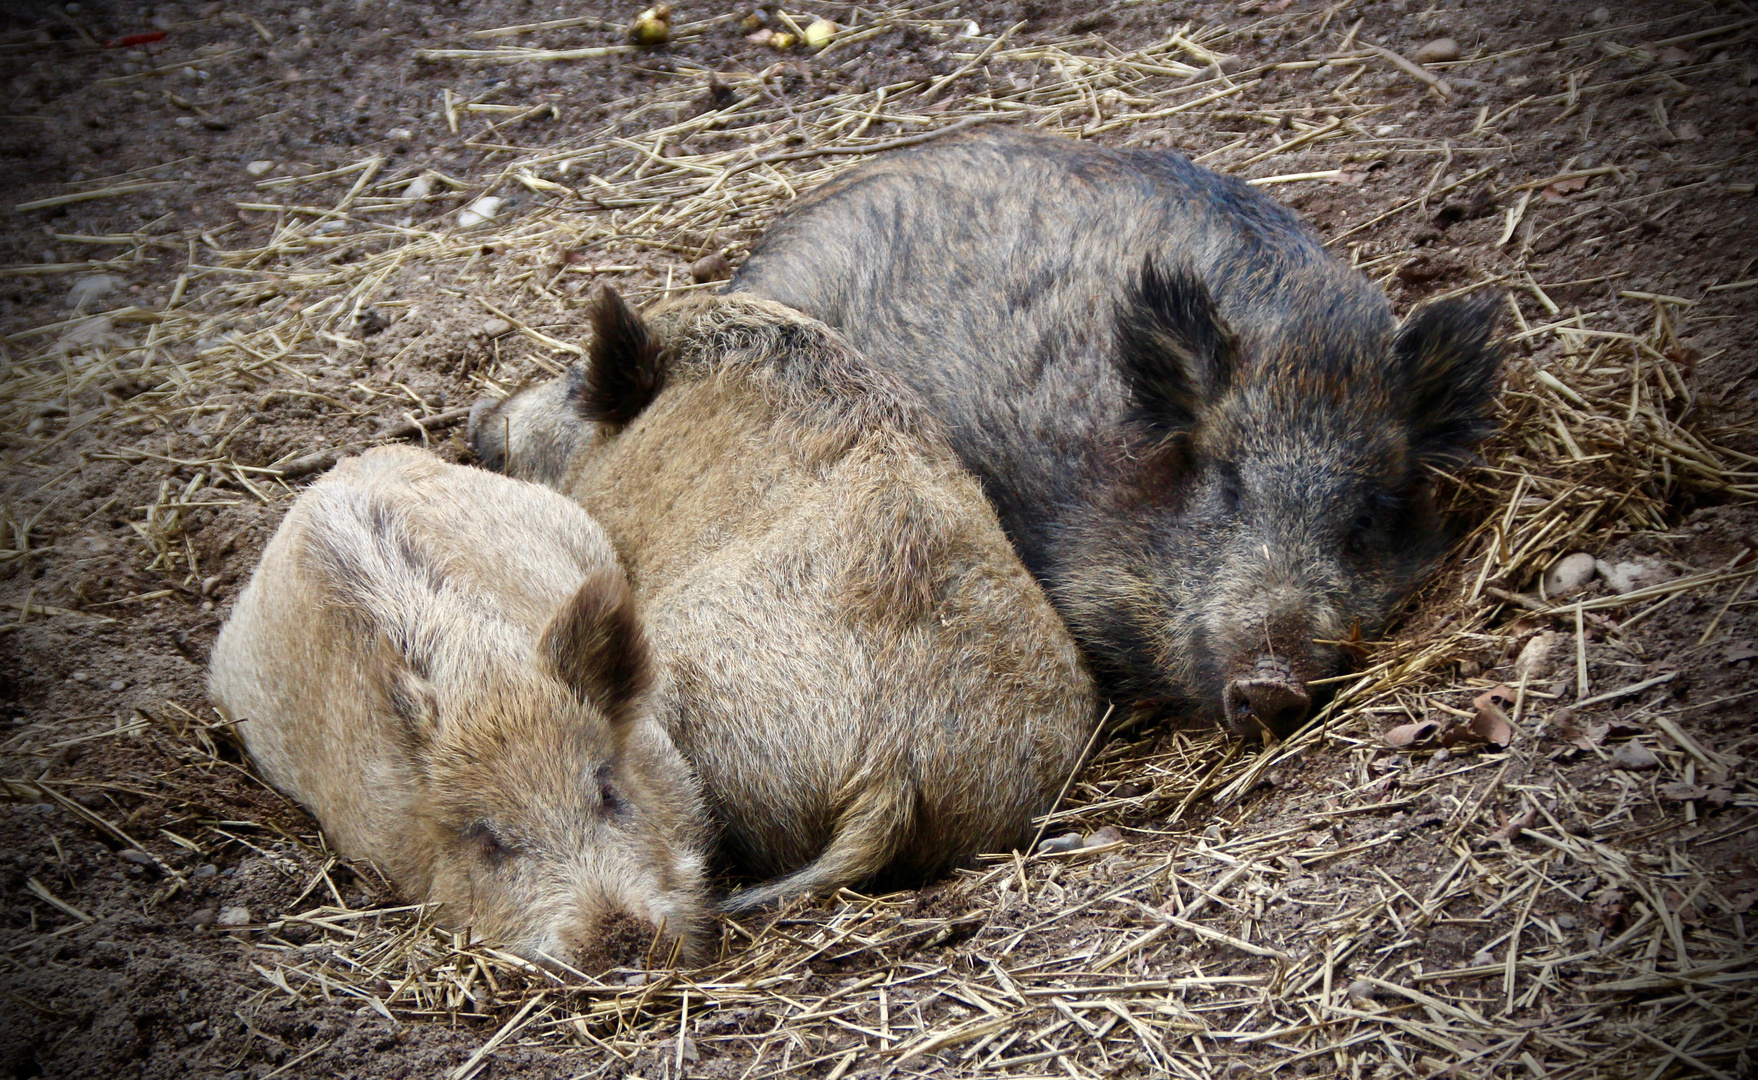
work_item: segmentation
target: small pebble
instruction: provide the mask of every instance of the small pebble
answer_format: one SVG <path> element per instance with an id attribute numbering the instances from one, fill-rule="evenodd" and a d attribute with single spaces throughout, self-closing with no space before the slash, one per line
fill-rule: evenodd
<path id="1" fill-rule="evenodd" d="M 1460 54 L 1458 43 L 1452 38 L 1443 37 L 1428 42 L 1418 48 L 1413 58 L 1418 64 L 1425 64 L 1457 60 Z"/>
<path id="2" fill-rule="evenodd" d="M 425 197 L 432 191 L 433 181 L 430 175 L 424 174 L 407 183 L 402 192 L 402 197 L 408 199 L 421 199 Z"/>
<path id="3" fill-rule="evenodd" d="M 248 174 L 254 177 L 261 177 L 275 168 L 275 162 L 266 159 L 252 161 L 246 165 L 245 170 Z"/>
<path id="4" fill-rule="evenodd" d="M 1610 763 L 1613 767 L 1633 771 L 1643 771 L 1657 768 L 1660 763 L 1656 755 L 1638 740 L 1632 739 L 1619 747 L 1611 757 Z"/>
<path id="5" fill-rule="evenodd" d="M 504 319 L 492 318 L 483 322 L 480 328 L 482 333 L 489 337 L 499 337 L 512 329 L 512 324 Z"/>
<path id="6" fill-rule="evenodd" d="M 1557 925 L 1560 929 L 1570 930 L 1576 928 L 1578 924 L 1576 917 L 1570 914 L 1565 913 L 1556 916 L 1555 921 Z"/>
<path id="7" fill-rule="evenodd" d="M 1633 562 L 1620 562 L 1614 565 L 1600 560 L 1596 565 L 1597 574 L 1606 581 L 1612 591 L 1620 595 L 1629 593 L 1662 576 L 1658 573 L 1658 568 L 1650 564 Z"/>
<path id="8" fill-rule="evenodd" d="M 386 138 L 391 141 L 396 142 L 409 142 L 414 138 L 414 134 L 410 129 L 404 128 L 392 128 L 386 134 Z"/>
<path id="9" fill-rule="evenodd" d="M 484 196 L 475 200 L 468 206 L 459 212 L 458 223 L 461 228 L 468 228 L 481 224 L 494 218 L 505 201 L 501 196 Z"/>
<path id="10" fill-rule="evenodd" d="M 74 671 L 69 677 L 70 681 L 77 683 L 85 683 L 90 677 L 88 673 L 84 671 Z"/>
<path id="11" fill-rule="evenodd" d="M 215 924 L 217 916 L 217 910 L 210 907 L 197 910 L 185 919 L 186 924 L 195 929 L 207 929 Z"/>
<path id="12" fill-rule="evenodd" d="M 1537 683 L 1548 675 L 1555 665 L 1552 661 L 1552 652 L 1564 635 L 1554 631 L 1542 631 L 1531 638 L 1522 649 L 1514 664 L 1514 672 L 1517 678 Z"/>
<path id="13" fill-rule="evenodd" d="M 1612 18 L 1610 11 L 1605 7 L 1600 7 L 1593 10 L 1588 17 L 1588 22 L 1593 25 L 1597 26 L 1607 24 Z"/>
<path id="14" fill-rule="evenodd" d="M 1559 598 L 1580 590 L 1592 581 L 1595 575 L 1597 562 L 1592 554 L 1585 552 L 1575 552 L 1561 559 L 1546 570 L 1543 576 L 1544 595 L 1548 598 Z"/>
<path id="15" fill-rule="evenodd" d="M 1347 989 L 1348 996 L 1356 1001 L 1365 1002 L 1371 1002 L 1375 1000 L 1378 989 L 1371 983 L 1365 980 L 1356 980 L 1351 983 Z"/>
<path id="16" fill-rule="evenodd" d="M 703 283 L 730 279 L 732 271 L 730 263 L 723 253 L 714 253 L 696 260 L 691 267 L 692 282 Z"/>
<path id="17" fill-rule="evenodd" d="M 28 422 L 25 429 L 26 434 L 33 436 L 42 432 L 45 428 L 47 423 L 45 419 L 41 417 L 37 417 Z"/>
<path id="18" fill-rule="evenodd" d="M 210 863 L 200 865 L 194 872 L 192 876 L 198 879 L 204 879 L 216 877 L 218 871 L 217 865 Z"/>
<path id="19" fill-rule="evenodd" d="M 1046 839 L 1039 844 L 1037 851 L 1040 854 L 1058 853 L 1076 850 L 1084 846 L 1084 839 L 1080 833 L 1073 832 Z"/>
<path id="20" fill-rule="evenodd" d="M 1479 967 L 1492 966 L 1501 962 L 1494 954 L 1486 950 L 1479 950 L 1472 958 L 1472 964 Z"/>
<path id="21" fill-rule="evenodd" d="M 119 852 L 119 857 L 124 861 L 135 865 L 144 866 L 154 865 L 154 860 L 148 853 L 135 849 L 127 849 Z"/>
<path id="22" fill-rule="evenodd" d="M 128 684 L 124 681 L 120 680 L 113 680 L 107 684 L 110 691 L 115 692 L 119 692 L 125 690 Z"/>
<path id="23" fill-rule="evenodd" d="M 93 302 L 110 295 L 122 289 L 126 283 L 120 278 L 113 275 L 100 274 L 80 278 L 70 289 L 66 298 L 66 306 L 71 309 L 79 309 L 87 307 Z"/>
<path id="24" fill-rule="evenodd" d="M 240 905 L 224 907 L 218 913 L 214 924 L 223 927 L 239 927 L 251 924 L 251 913 L 247 906 Z"/>
<path id="25" fill-rule="evenodd" d="M 222 580 L 219 575 L 213 575 L 203 579 L 200 586 L 201 595 L 205 597 L 212 596 Z"/>

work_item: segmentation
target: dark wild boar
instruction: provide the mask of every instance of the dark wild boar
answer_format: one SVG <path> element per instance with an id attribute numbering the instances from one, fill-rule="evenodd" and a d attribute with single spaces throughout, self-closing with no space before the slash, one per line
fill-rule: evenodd
<path id="1" fill-rule="evenodd" d="M 548 480 L 582 501 L 616 541 L 645 612 L 661 671 L 660 712 L 674 740 L 699 773 L 736 867 L 774 880 L 733 897 L 730 909 L 867 881 L 915 883 L 975 853 L 1019 844 L 1033 816 L 1050 809 L 1096 722 L 1096 699 L 1071 636 L 1010 547 L 991 509 L 914 394 L 867 363 L 826 326 L 764 299 L 697 296 L 660 306 L 644 319 L 606 289 L 595 302 L 589 360 L 569 377 L 479 411 L 470 438 L 484 463 Z"/>
<path id="2" fill-rule="evenodd" d="M 547 489 L 451 464 L 411 448 L 382 448 L 343 462 L 298 497 L 215 642 L 209 687 L 266 780 L 310 809 L 341 852 L 374 861 L 412 898 L 441 904 L 441 918 L 542 962 L 601 968 L 641 963 L 644 958 L 698 960 L 702 951 L 706 817 L 693 775 L 651 713 L 651 657 L 627 582 L 601 529 L 575 504 Z"/>
<path id="3" fill-rule="evenodd" d="M 886 155 L 835 180 L 788 211 L 755 248 L 730 289 L 775 299 L 837 326 L 875 365 L 899 376 L 926 399 L 964 462 L 978 474 L 1016 548 L 1072 628 L 1105 692 L 1226 720 L 1241 734 L 1290 733 L 1312 713 L 1318 681 L 1346 668 L 1345 640 L 1374 632 L 1446 546 L 1432 498 L 1432 468 L 1460 461 L 1490 429 L 1499 371 L 1491 298 L 1429 304 L 1398 326 L 1380 289 L 1332 257 L 1292 213 L 1240 181 L 1205 170 L 1172 152 L 1119 150 L 1047 136 L 978 134 Z"/>

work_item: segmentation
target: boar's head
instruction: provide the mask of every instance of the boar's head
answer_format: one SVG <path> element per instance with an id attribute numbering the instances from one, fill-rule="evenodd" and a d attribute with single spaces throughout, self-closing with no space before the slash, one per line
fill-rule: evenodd
<path id="1" fill-rule="evenodd" d="M 533 648 L 530 634 L 507 623 L 391 524 L 374 551 L 319 550 L 313 556 L 332 561 L 324 576 L 342 584 L 340 593 L 372 655 L 366 682 L 403 743 L 395 755 L 410 762 L 415 786 L 410 807 L 419 829 L 403 864 L 392 868 L 411 893 L 441 906 L 441 919 L 547 965 L 594 969 L 700 959 L 705 912 L 703 814 L 697 782 L 650 712 L 651 657 L 628 583 L 615 565 L 592 570 L 544 627 Z M 401 596 L 374 595 L 372 606 L 347 604 L 347 581 L 402 581 Z M 351 573 L 350 557 L 395 560 L 401 573 Z"/>
<path id="2" fill-rule="evenodd" d="M 1374 633 L 1447 545 L 1433 494 L 1435 469 L 1462 460 L 1491 429 L 1500 358 L 1489 340 L 1495 326 L 1493 297 L 1439 302 L 1417 311 L 1394 334 L 1378 312 L 1327 311 L 1289 320 L 1288 332 L 1247 342 L 1226 323 L 1201 278 L 1182 270 L 1161 270 L 1149 261 L 1118 308 L 1118 357 L 1132 401 L 1121 454 L 1095 482 L 1129 504 L 1105 508 L 1070 528 L 1109 532 L 1064 549 L 1114 554 L 1061 570 L 1060 605 L 1113 683 L 1226 721 L 1239 734 L 1287 736 L 1312 714 L 1330 679 L 1347 669 L 1350 641 Z M 1125 656 L 1154 656 L 1152 671 L 1130 671 Z"/>

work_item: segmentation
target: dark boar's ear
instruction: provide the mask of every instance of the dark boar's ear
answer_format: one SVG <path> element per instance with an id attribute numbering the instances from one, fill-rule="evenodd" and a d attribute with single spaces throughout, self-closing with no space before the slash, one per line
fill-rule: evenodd
<path id="1" fill-rule="evenodd" d="M 538 655 L 577 696 L 603 710 L 615 724 L 632 718 L 627 705 L 651 686 L 652 674 L 649 648 L 628 582 L 619 567 L 603 567 L 589 573 L 580 588 L 562 606 L 543 631 L 538 647 Z"/>
<path id="2" fill-rule="evenodd" d="M 1237 340 L 1222 318 L 1205 283 L 1187 268 L 1163 269 L 1148 258 L 1117 309 L 1119 364 L 1130 390 L 1132 418 L 1161 440 L 1196 427 L 1204 411 L 1228 391 L 1237 361 Z"/>
<path id="3" fill-rule="evenodd" d="M 593 334 L 583 377 L 572 389 L 576 406 L 585 419 L 621 427 L 635 419 L 663 388 L 667 374 L 663 349 L 653 341 L 644 320 L 610 286 L 601 286 L 588 311 Z"/>
<path id="4" fill-rule="evenodd" d="M 1402 389 L 1410 424 L 1412 452 L 1421 460 L 1438 461 L 1462 458 L 1470 447 L 1494 431 L 1493 403 L 1500 374 L 1500 351 L 1489 342 L 1498 323 L 1499 298 L 1492 294 L 1428 304 L 1411 315 L 1399 330 L 1394 345 L 1395 364 L 1403 380 Z"/>

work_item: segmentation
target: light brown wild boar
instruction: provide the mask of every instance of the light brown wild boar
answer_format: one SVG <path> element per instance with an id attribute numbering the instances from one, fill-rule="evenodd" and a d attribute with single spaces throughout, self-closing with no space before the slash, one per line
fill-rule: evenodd
<path id="1" fill-rule="evenodd" d="M 270 543 L 214 646 L 209 687 L 266 780 L 310 809 L 341 852 L 374 861 L 411 897 L 441 904 L 441 918 L 538 961 L 601 969 L 679 954 L 686 963 L 699 959 L 704 919 L 705 816 L 695 778 L 651 713 L 651 656 L 629 587 L 603 532 L 581 508 L 546 488 L 458 466 L 412 448 L 386 447 L 342 462 L 298 498 Z"/>
<path id="2" fill-rule="evenodd" d="M 613 537 L 646 613 L 660 669 L 659 712 L 678 747 L 698 770 L 736 868 L 775 880 L 732 897 L 729 910 L 867 881 L 918 882 L 973 854 L 1019 844 L 1032 817 L 1051 808 L 1097 721 L 1095 693 L 1068 632 L 1013 552 L 985 498 L 916 397 L 891 376 L 875 371 L 830 328 L 781 305 L 748 297 L 699 296 L 662 305 L 645 320 L 607 288 L 594 302 L 589 362 L 566 377 L 477 412 L 470 436 L 483 463 L 551 483 L 582 501 Z"/>

